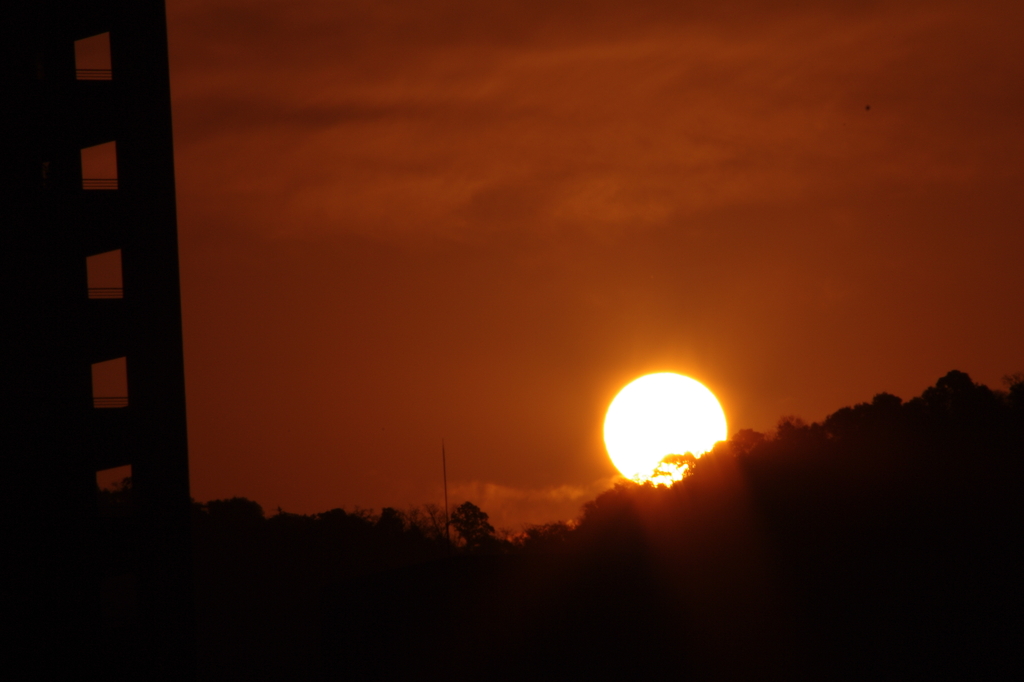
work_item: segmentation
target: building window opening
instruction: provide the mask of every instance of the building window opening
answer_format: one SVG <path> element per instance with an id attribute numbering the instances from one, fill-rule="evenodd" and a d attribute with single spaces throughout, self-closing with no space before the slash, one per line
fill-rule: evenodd
<path id="1" fill-rule="evenodd" d="M 112 80 L 112 74 L 110 54 L 109 33 L 103 33 L 75 41 L 76 79 L 81 80 Z"/>
<path id="2" fill-rule="evenodd" d="M 116 142 L 112 141 L 106 143 L 82 149 L 81 154 L 83 189 L 90 190 L 118 190 L 118 180 L 116 150 Z"/>
<path id="3" fill-rule="evenodd" d="M 96 472 L 97 499 L 99 516 L 104 517 L 124 517 L 131 516 L 133 511 L 133 496 L 132 467 L 131 464 L 102 470 Z"/>
<path id="4" fill-rule="evenodd" d="M 123 299 L 121 253 L 119 249 L 87 257 L 88 298 L 93 299 Z"/>
<path id="5" fill-rule="evenodd" d="M 123 408 L 128 406 L 128 391 L 126 357 L 121 357 L 106 361 L 92 364 L 93 407 L 100 409 Z"/>
<path id="6" fill-rule="evenodd" d="M 132 468 L 131 464 L 98 471 L 96 473 L 96 481 L 98 490 L 116 493 L 129 491 L 131 487 Z"/>

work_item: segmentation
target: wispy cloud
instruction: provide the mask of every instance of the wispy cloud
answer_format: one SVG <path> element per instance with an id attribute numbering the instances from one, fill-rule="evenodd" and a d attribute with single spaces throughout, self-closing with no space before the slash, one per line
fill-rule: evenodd
<path id="1" fill-rule="evenodd" d="M 379 11 L 358 3 L 310 2 L 284 15 L 280 5 L 220 2 L 213 6 L 186 4 L 171 14 L 207 27 L 208 35 L 182 32 L 174 54 L 177 133 L 186 190 L 204 198 L 236 201 L 235 210 L 248 226 L 281 235 L 352 233 L 395 239 L 413 234 L 449 236 L 509 229 L 617 233 L 674 225 L 683 219 L 737 205 L 783 204 L 879 183 L 961 182 L 983 162 L 974 138 L 994 132 L 962 126 L 983 109 L 990 125 L 1009 129 L 1017 118 L 991 114 L 1009 105 L 1004 82 L 988 82 L 997 55 L 988 46 L 959 53 L 984 80 L 963 77 L 965 65 L 950 60 L 947 41 L 959 26 L 955 13 L 943 3 L 839 6 L 832 10 L 781 10 L 763 16 L 757 31 L 750 30 L 751 8 L 738 2 L 730 12 L 678 12 L 654 2 L 630 13 L 608 4 L 578 15 L 537 5 L 440 7 L 414 3 Z M 956 33 L 958 43 L 980 37 Z"/>
<path id="2" fill-rule="evenodd" d="M 523 524 L 541 523 L 578 518 L 584 504 L 622 480 L 621 476 L 614 476 L 596 480 L 586 485 L 564 485 L 541 488 L 519 488 L 488 482 L 474 481 L 451 486 L 450 495 L 454 506 L 466 501 L 472 502 L 489 514 L 492 524 L 497 528 L 506 528 L 517 532 Z"/>

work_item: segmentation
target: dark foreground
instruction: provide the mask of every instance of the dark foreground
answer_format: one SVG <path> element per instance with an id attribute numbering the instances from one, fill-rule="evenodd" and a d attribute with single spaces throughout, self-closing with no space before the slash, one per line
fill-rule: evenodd
<path id="1" fill-rule="evenodd" d="M 1024 517 L 1024 383 L 1014 382 L 1007 393 L 991 391 L 955 371 L 910 403 L 882 394 L 871 402 L 838 411 L 819 425 L 787 420 L 770 436 L 745 431 L 700 460 L 689 477 L 673 487 L 619 486 L 586 506 L 577 526 L 539 527 L 518 543 L 500 542 L 485 532 L 449 557 L 434 533 L 391 511 L 378 517 L 331 512 L 315 518 L 245 512 L 247 501 L 211 503 L 197 517 L 197 571 L 200 620 L 200 666 L 203 679 L 507 679 L 668 675 L 680 679 L 849 679 L 922 677 L 1007 678 L 1018 661 L 1022 600 L 1020 551 Z"/>

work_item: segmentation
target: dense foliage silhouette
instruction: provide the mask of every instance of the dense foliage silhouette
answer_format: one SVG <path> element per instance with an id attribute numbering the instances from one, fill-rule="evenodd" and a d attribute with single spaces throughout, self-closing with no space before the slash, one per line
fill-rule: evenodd
<path id="1" fill-rule="evenodd" d="M 954 370 L 910 402 L 882 392 L 866 403 L 840 409 L 818 424 L 785 417 L 771 434 L 742 430 L 690 465 L 686 478 L 671 487 L 622 483 L 585 505 L 579 519 L 524 528 L 518 535 L 496 533 L 483 510 L 466 501 L 450 517 L 458 542 L 449 554 L 443 512 L 433 504 L 404 511 L 335 510 L 308 516 L 281 512 L 267 518 L 257 503 L 240 498 L 193 505 L 201 671 L 204 679 L 405 679 L 415 677 L 505 679 L 665 674 L 676 677 L 848 679 L 921 676 L 1005 677 L 1015 664 L 1021 611 L 1019 546 L 1024 517 L 1024 374 L 1007 377 L 1007 391 L 991 390 Z M 100 500 L 111 514 L 130 506 L 130 484 Z"/>
<path id="2" fill-rule="evenodd" d="M 464 542 L 464 548 L 468 551 L 479 551 L 496 548 L 495 530 L 488 520 L 489 515 L 471 502 L 467 501 L 456 508 L 452 514 L 450 523 Z"/>

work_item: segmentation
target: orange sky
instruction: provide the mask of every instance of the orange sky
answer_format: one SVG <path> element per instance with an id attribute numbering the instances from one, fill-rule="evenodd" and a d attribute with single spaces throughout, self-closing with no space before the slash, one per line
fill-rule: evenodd
<path id="1" fill-rule="evenodd" d="M 703 381 L 723 402 L 730 428 L 770 429 L 782 414 L 813 420 L 884 390 L 911 398 L 954 367 L 996 388 L 1003 374 L 1024 369 L 1023 191 L 1024 9 L 1019 3 L 905 2 L 766 3 L 532 2 L 168 0 L 193 494 L 199 500 L 240 495 L 296 513 L 441 501 L 440 438 L 446 438 L 452 501 L 475 500 L 501 527 L 571 517 L 615 475 L 600 440 L 604 410 L 618 389 L 644 372 L 678 371 Z"/>

